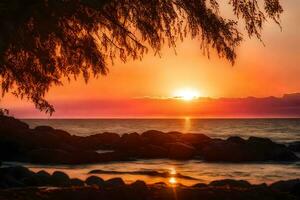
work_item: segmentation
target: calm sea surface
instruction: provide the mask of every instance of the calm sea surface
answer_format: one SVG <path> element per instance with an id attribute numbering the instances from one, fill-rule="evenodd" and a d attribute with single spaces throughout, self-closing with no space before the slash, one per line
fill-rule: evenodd
<path id="1" fill-rule="evenodd" d="M 247 180 L 253 183 L 269 183 L 287 179 L 300 178 L 300 162 L 292 163 L 247 163 L 241 164 L 209 163 L 197 160 L 181 161 L 159 159 L 155 160 L 143 160 L 128 162 L 116 162 L 104 164 L 82 165 L 73 166 L 61 165 L 52 166 L 24 164 L 36 172 L 42 169 L 51 172 L 58 170 L 64 171 L 72 177 L 87 178 L 89 170 L 100 169 L 105 171 L 98 176 L 107 179 L 114 177 L 122 177 L 125 181 L 130 182 L 138 179 L 142 179 L 149 183 L 153 183 L 162 181 L 167 183 L 174 179 L 179 183 L 187 185 L 191 185 L 198 182 L 209 182 L 213 180 L 224 179 L 226 178 Z M 23 120 L 33 127 L 40 125 L 48 125 L 56 128 L 65 130 L 75 135 L 85 136 L 103 132 L 113 132 L 121 134 L 135 132 L 141 133 L 147 130 L 154 129 L 166 132 L 171 131 L 179 131 L 185 133 L 204 133 L 211 137 L 226 138 L 230 136 L 240 136 L 247 139 L 250 136 L 267 137 L 277 142 L 284 143 L 295 141 L 300 141 L 300 119 L 192 119 L 187 118 L 183 119 L 79 119 L 59 120 L 55 119 L 49 120 Z M 148 171 L 167 172 L 180 174 L 190 178 L 183 178 L 161 177 L 153 177 L 144 175 L 134 174 L 130 173 L 140 171 Z"/>

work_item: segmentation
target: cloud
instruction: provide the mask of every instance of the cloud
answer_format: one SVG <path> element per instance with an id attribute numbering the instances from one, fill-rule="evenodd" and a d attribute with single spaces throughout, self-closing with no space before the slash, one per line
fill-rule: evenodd
<path id="1" fill-rule="evenodd" d="M 287 94 L 280 97 L 271 97 L 259 98 L 255 97 L 237 98 L 215 98 L 203 97 L 190 101 L 185 101 L 174 98 L 154 98 L 148 97 L 135 99 L 119 100 L 88 100 L 68 102 L 55 102 L 56 112 L 53 117 L 56 118 L 141 118 L 164 117 L 168 118 L 187 117 L 185 116 L 204 118 L 220 118 L 225 117 L 229 118 L 252 117 L 300 117 L 300 93 L 296 93 L 292 94 Z M 17 117 L 29 118 L 46 117 L 44 114 L 37 111 L 32 111 L 32 107 L 24 108 L 11 109 L 12 113 Z"/>

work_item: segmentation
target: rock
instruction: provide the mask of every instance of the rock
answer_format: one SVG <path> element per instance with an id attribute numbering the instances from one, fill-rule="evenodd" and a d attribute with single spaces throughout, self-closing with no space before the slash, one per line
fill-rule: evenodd
<path id="1" fill-rule="evenodd" d="M 53 132 L 54 130 L 55 129 L 49 126 L 38 126 L 34 128 L 34 130 L 41 133 L 46 132 Z"/>
<path id="2" fill-rule="evenodd" d="M 101 178 L 97 176 L 92 176 L 88 177 L 85 181 L 85 182 L 88 186 L 89 185 L 103 186 L 104 184 L 104 180 Z"/>
<path id="3" fill-rule="evenodd" d="M 144 138 L 142 138 L 139 134 L 135 133 L 131 133 L 129 134 L 124 134 L 116 145 L 116 149 L 125 152 L 123 151 L 130 153 L 137 153 L 137 149 L 138 149 L 145 144 Z"/>
<path id="4" fill-rule="evenodd" d="M 34 173 L 30 171 L 26 168 L 21 166 L 16 166 L 12 167 L 8 167 L 0 168 L 0 187 L 5 188 L 16 187 L 20 187 L 24 186 L 24 185 L 21 180 L 28 177 L 32 176 Z"/>
<path id="5" fill-rule="evenodd" d="M 247 142 L 247 147 L 248 145 L 249 152 L 251 152 L 253 157 L 256 157 L 258 161 L 266 161 L 270 160 L 275 161 L 293 161 L 298 160 L 298 157 L 292 152 L 284 145 L 275 143 L 270 140 L 271 139 L 266 138 L 250 137 Z"/>
<path id="6" fill-rule="evenodd" d="M 84 182 L 81 180 L 77 178 L 71 178 L 73 179 L 69 179 L 71 180 L 69 181 L 71 186 L 84 186 Z"/>
<path id="7" fill-rule="evenodd" d="M 36 149 L 29 152 L 28 151 L 28 155 L 30 162 L 34 163 L 47 164 L 58 164 L 56 163 L 62 164 L 66 164 L 71 163 L 71 158 L 74 156 L 68 152 L 64 150 L 58 149 Z"/>
<path id="8" fill-rule="evenodd" d="M 93 150 L 106 149 L 113 149 L 114 145 L 118 143 L 120 139 L 120 135 L 114 133 L 104 132 L 106 133 L 91 135 L 92 136 L 83 137 L 82 140 L 79 145 L 80 147 L 81 148 Z"/>
<path id="9" fill-rule="evenodd" d="M 44 186 L 49 185 L 49 183 L 45 184 L 47 183 L 41 181 L 39 177 L 36 175 L 32 175 L 32 176 L 24 178 L 23 180 L 22 178 L 22 183 L 23 181 L 24 185 L 28 187 L 29 186 Z"/>
<path id="10" fill-rule="evenodd" d="M 210 186 L 221 187 L 226 186 L 230 187 L 245 188 L 251 187 L 251 184 L 249 182 L 242 180 L 225 179 L 223 180 L 219 180 L 213 181 L 209 184 Z"/>
<path id="11" fill-rule="evenodd" d="M 208 187 L 208 185 L 204 183 L 198 183 L 194 185 L 191 187 L 204 188 Z"/>
<path id="12" fill-rule="evenodd" d="M 38 180 L 38 182 L 40 186 L 51 185 L 51 179 L 52 179 L 51 175 L 47 172 L 43 170 L 42 170 L 38 172 L 34 175 Z"/>
<path id="13" fill-rule="evenodd" d="M 141 134 L 142 137 L 146 139 L 147 144 L 157 145 L 160 146 L 165 145 L 167 143 L 171 143 L 176 141 L 176 135 L 168 134 L 164 133 L 160 131 L 154 130 L 150 130 Z"/>
<path id="14" fill-rule="evenodd" d="M 288 147 L 291 151 L 296 152 L 300 152 L 300 141 L 296 141 L 298 142 L 293 142 L 289 144 L 288 143 Z"/>
<path id="15" fill-rule="evenodd" d="M 145 146 L 140 148 L 138 153 L 140 158 L 166 158 L 168 154 L 168 150 L 166 148 L 156 145 L 147 145 Z"/>
<path id="16" fill-rule="evenodd" d="M 167 145 L 168 147 L 168 157 L 174 159 L 192 159 L 196 152 L 196 149 L 193 147 L 189 145 L 177 142 L 178 143 L 171 143 Z"/>
<path id="17" fill-rule="evenodd" d="M 300 179 L 292 179 L 294 180 L 280 181 L 276 182 L 270 185 L 270 186 L 272 189 L 284 192 L 288 192 L 296 195 L 300 197 Z"/>
<path id="18" fill-rule="evenodd" d="M 131 188 L 130 194 L 133 195 L 131 199 L 147 199 L 147 197 L 149 193 L 149 189 L 145 182 L 140 180 L 135 181 L 134 183 L 130 184 L 130 190 Z"/>
<path id="19" fill-rule="evenodd" d="M 0 175 L 0 188 L 7 189 L 5 188 L 10 188 L 23 187 L 24 185 L 21 181 L 16 179 L 10 175 L 8 174 L 4 175 Z"/>
<path id="20" fill-rule="evenodd" d="M 238 144 L 245 144 L 246 142 L 247 141 L 242 138 L 237 136 L 232 136 L 230 137 L 225 141 Z"/>
<path id="21" fill-rule="evenodd" d="M 213 161 L 236 162 L 261 161 L 294 161 L 298 159 L 294 153 L 290 151 L 287 147 L 283 145 L 277 144 L 268 139 L 264 138 L 250 137 L 249 139 L 244 141 L 238 138 L 232 138 L 228 140 L 222 140 L 212 139 L 208 144 L 204 146 L 201 153 L 204 159 L 208 161 Z"/>
<path id="22" fill-rule="evenodd" d="M 180 141 L 184 143 L 190 144 L 191 145 L 196 146 L 200 144 L 206 143 L 208 141 L 212 139 L 207 136 L 203 134 L 195 134 L 187 133 L 189 134 L 184 134 L 180 135 Z"/>
<path id="23" fill-rule="evenodd" d="M 65 173 L 60 171 L 55 171 L 52 175 L 51 180 L 53 185 L 58 186 L 66 186 L 70 185 L 70 180 L 69 176 Z"/>
<path id="24" fill-rule="evenodd" d="M 110 187 L 120 187 L 125 185 L 125 182 L 120 178 L 114 178 L 110 179 L 106 181 L 105 182 L 105 186 Z"/>
<path id="25" fill-rule="evenodd" d="M 14 178 L 18 180 L 28 177 L 32 176 L 34 173 L 29 170 L 28 168 L 21 166 L 17 166 L 13 167 L 9 167 L 7 168 L 9 172 L 10 175 L 14 177 Z"/>
<path id="26" fill-rule="evenodd" d="M 4 134 L 13 133 L 21 132 L 29 129 L 29 125 L 23 122 L 12 117 L 6 116 L 1 115 L 0 118 L 0 134 Z"/>

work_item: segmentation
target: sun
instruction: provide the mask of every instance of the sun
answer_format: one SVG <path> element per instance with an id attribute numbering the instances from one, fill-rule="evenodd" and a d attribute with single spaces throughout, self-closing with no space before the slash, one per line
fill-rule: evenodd
<path id="1" fill-rule="evenodd" d="M 199 91 L 191 89 L 185 88 L 186 89 L 181 89 L 175 92 L 175 98 L 178 98 L 186 101 L 190 101 L 196 99 L 200 97 L 200 95 Z"/>

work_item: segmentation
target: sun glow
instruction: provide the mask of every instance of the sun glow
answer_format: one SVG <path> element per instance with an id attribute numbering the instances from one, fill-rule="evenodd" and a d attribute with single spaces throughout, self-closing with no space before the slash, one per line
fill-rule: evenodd
<path id="1" fill-rule="evenodd" d="M 177 182 L 176 178 L 175 177 L 171 177 L 169 180 L 169 183 L 172 184 L 176 184 Z"/>
<path id="2" fill-rule="evenodd" d="M 182 89 L 175 92 L 175 98 L 178 98 L 186 101 L 190 101 L 196 99 L 200 97 L 200 95 L 199 91 L 191 89 L 185 88 L 187 89 Z"/>

